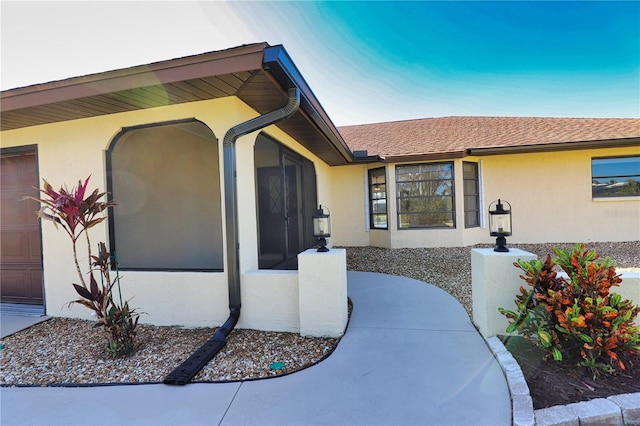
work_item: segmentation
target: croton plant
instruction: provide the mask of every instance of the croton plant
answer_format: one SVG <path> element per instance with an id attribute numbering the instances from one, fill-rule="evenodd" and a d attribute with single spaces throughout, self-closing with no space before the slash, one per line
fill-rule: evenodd
<path id="1" fill-rule="evenodd" d="M 119 304 L 114 301 L 113 289 L 116 284 L 120 291 L 119 277 L 117 273 L 117 266 L 113 257 L 107 250 L 104 242 L 98 243 L 98 256 L 92 255 L 91 244 L 88 230 L 106 219 L 102 212 L 116 204 L 101 200 L 106 194 L 96 189 L 85 198 L 90 176 L 83 182 L 81 181 L 69 191 L 65 185 L 56 191 L 47 181 L 43 179 L 43 189 L 38 189 L 44 194 L 43 198 L 28 197 L 43 204 L 38 213 L 39 218 L 52 221 L 56 227 L 60 226 L 69 235 L 72 244 L 73 258 L 80 284 L 73 283 L 73 286 L 80 298 L 68 304 L 78 303 L 92 310 L 97 318 L 96 326 L 102 326 L 107 340 L 106 348 L 113 356 L 130 355 L 135 347 L 136 329 L 140 315 L 129 307 L 128 301 L 123 303 L 121 294 L 119 291 Z M 86 239 L 89 260 L 88 271 L 88 286 L 78 260 L 77 244 L 83 233 Z M 111 268 L 116 268 L 116 277 L 111 281 L 110 272 Z M 100 283 L 96 278 L 96 272 L 99 277 Z"/>
<path id="2" fill-rule="evenodd" d="M 500 312 L 509 319 L 508 333 L 516 332 L 546 350 L 555 360 L 579 365 L 590 369 L 595 378 L 600 372 L 610 373 L 630 367 L 625 360 L 625 354 L 640 354 L 640 328 L 634 321 L 640 310 L 631 300 L 623 300 L 619 294 L 610 292 L 612 286 L 617 286 L 622 280 L 615 270 L 615 263 L 608 258 L 603 259 L 593 250 L 587 250 L 583 244 L 577 244 L 570 250 L 554 249 L 555 257 L 548 256 L 544 262 L 538 259 L 527 261 L 520 260 L 513 265 L 525 271 L 522 277 L 530 287 L 521 286 L 515 300 L 517 312 L 499 308 Z M 558 267 L 565 272 L 568 278 L 558 275 Z"/>

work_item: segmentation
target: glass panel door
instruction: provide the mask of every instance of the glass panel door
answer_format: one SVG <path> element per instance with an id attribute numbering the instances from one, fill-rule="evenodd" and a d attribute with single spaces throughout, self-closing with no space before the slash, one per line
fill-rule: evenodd
<path id="1" fill-rule="evenodd" d="M 302 206 L 302 170 L 301 165 L 286 155 L 284 159 L 285 169 L 286 219 L 285 223 L 287 236 L 287 245 L 286 249 L 287 257 L 287 270 L 294 266 L 297 268 L 297 254 L 301 252 L 304 248 L 304 233 L 303 226 L 304 222 Z"/>
<path id="2" fill-rule="evenodd" d="M 297 269 L 297 255 L 315 244 L 312 234 L 312 218 L 316 200 L 316 192 L 315 171 L 312 163 L 277 143 L 265 137 L 259 137 L 254 148 L 254 158 L 256 170 L 256 187 L 258 226 L 258 261 L 260 269 Z"/>

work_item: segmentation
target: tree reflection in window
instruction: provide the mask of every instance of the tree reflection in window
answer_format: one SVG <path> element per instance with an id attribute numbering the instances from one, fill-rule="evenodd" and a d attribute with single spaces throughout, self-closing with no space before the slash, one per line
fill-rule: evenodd
<path id="1" fill-rule="evenodd" d="M 640 156 L 634 157 L 602 158 L 592 158 L 592 194 L 593 198 L 619 197 L 640 196 Z"/>
<path id="2" fill-rule="evenodd" d="M 440 227 L 455 228 L 455 213 L 454 190 L 453 162 L 444 163 L 430 163 L 396 166 L 396 173 L 398 218 L 398 228 L 406 228 Z"/>

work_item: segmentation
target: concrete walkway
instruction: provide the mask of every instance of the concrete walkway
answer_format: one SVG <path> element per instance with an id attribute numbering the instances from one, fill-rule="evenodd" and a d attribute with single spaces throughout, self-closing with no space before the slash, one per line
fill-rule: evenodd
<path id="1" fill-rule="evenodd" d="M 473 326 L 463 307 L 451 296 L 437 287 L 407 278 L 364 272 L 348 272 L 348 292 L 354 307 L 348 330 L 335 351 L 328 359 L 310 368 L 284 377 L 248 382 L 209 384 L 191 384 L 184 386 L 150 385 L 127 385 L 77 388 L 0 388 L 1 425 L 116 425 L 306 425 L 321 424 L 412 425 L 511 425 L 511 403 L 507 383 L 502 371 L 485 342 Z"/>

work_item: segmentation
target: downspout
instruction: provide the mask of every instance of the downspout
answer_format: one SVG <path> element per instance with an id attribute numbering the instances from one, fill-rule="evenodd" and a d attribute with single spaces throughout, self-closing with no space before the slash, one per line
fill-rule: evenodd
<path id="1" fill-rule="evenodd" d="M 240 137 L 291 117 L 297 110 L 300 104 L 300 92 L 298 88 L 292 88 L 288 90 L 289 100 L 284 107 L 239 124 L 228 130 L 224 137 L 223 143 L 224 179 L 225 198 L 227 266 L 228 275 L 229 301 L 231 316 L 237 309 L 238 317 L 241 304 L 240 289 L 238 226 L 237 199 L 237 183 L 235 149 L 236 140 Z"/>
<path id="2" fill-rule="evenodd" d="M 238 138 L 291 117 L 298 110 L 300 103 L 300 92 L 298 88 L 289 88 L 288 93 L 288 101 L 286 105 L 278 109 L 236 125 L 228 130 L 223 139 L 223 153 L 225 209 L 226 243 L 227 259 L 226 266 L 228 278 L 229 306 L 230 314 L 227 320 L 206 343 L 165 378 L 164 383 L 168 384 L 185 385 L 226 345 L 226 339 L 238 322 L 241 308 L 238 226 L 236 155 L 235 145 Z"/>

